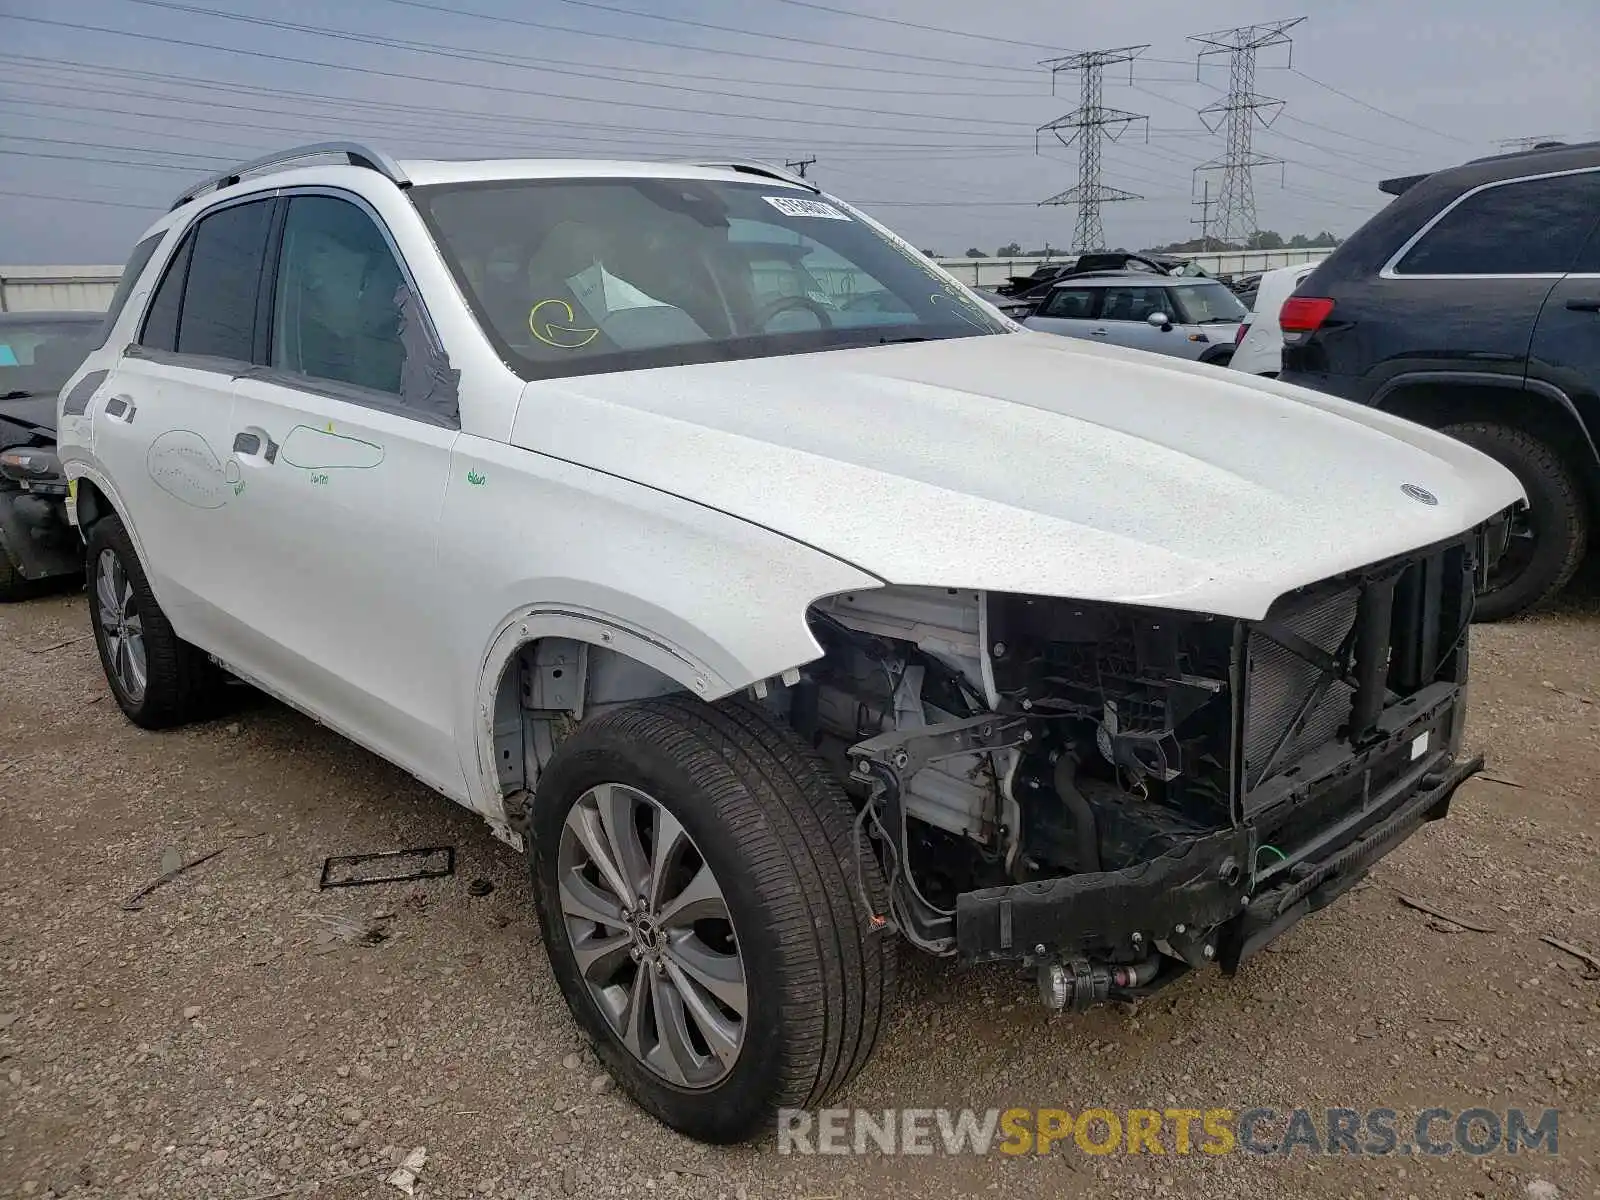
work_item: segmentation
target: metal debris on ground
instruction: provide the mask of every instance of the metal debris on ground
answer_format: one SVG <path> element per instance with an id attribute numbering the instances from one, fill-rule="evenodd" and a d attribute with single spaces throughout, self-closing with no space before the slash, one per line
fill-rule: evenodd
<path id="1" fill-rule="evenodd" d="M 324 861 L 318 889 L 345 887 L 446 877 L 454 874 L 454 847 L 429 847 L 424 848 L 363 854 L 331 856 Z"/>
<path id="2" fill-rule="evenodd" d="M 331 948 L 337 942 L 368 946 L 376 946 L 388 940 L 390 935 L 380 920 L 337 914 L 322 914 L 312 913 L 312 917 L 325 926 L 324 931 L 318 934 L 315 940 L 318 946 Z"/>
<path id="3" fill-rule="evenodd" d="M 386 1182 L 408 1196 L 413 1196 L 418 1174 L 425 1165 L 427 1156 L 426 1148 L 420 1146 L 413 1149 L 388 1177 Z"/>
<path id="4" fill-rule="evenodd" d="M 475 897 L 481 897 L 489 895 L 494 889 L 494 884 L 489 880 L 482 878 L 475 878 L 469 884 L 467 890 L 469 895 Z"/>
<path id="5" fill-rule="evenodd" d="M 162 861 L 162 873 L 130 896 L 120 907 L 125 911 L 133 912 L 142 910 L 141 900 L 156 890 L 197 866 L 222 853 L 226 847 L 222 847 L 182 862 L 181 853 L 170 847 L 164 851 Z"/>
<path id="6" fill-rule="evenodd" d="M 1481 933 L 1495 933 L 1495 929 L 1451 914 L 1441 910 L 1422 900 L 1403 894 L 1397 893 L 1397 897 L 1403 905 L 1465 929 Z"/>

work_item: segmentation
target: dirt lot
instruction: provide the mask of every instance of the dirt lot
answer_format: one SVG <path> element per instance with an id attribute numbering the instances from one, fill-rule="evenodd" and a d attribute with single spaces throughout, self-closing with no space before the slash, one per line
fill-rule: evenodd
<path id="1" fill-rule="evenodd" d="M 416 1194 L 427 1197 L 624 1196 L 738 1198 L 1042 1195 L 1418 1198 L 1600 1196 L 1600 982 L 1578 960 L 1539 941 L 1542 933 L 1600 950 L 1600 597 L 1592 585 L 1554 614 L 1476 632 L 1471 740 L 1501 782 L 1477 780 L 1461 791 L 1452 819 L 1418 834 L 1359 887 L 1254 960 L 1237 980 L 1196 976 L 1142 1005 L 1050 1018 L 1013 974 L 914 961 L 904 970 L 899 1012 L 874 1061 L 842 1103 L 870 1107 L 1278 1107 L 1562 1109 L 1559 1155 L 1344 1158 L 1179 1155 L 1090 1157 L 1068 1144 L 1047 1157 L 780 1157 L 773 1144 L 711 1151 L 664 1131 L 607 1088 L 569 1020 L 538 943 L 522 862 L 475 818 L 300 716 L 249 693 L 225 719 L 161 737 L 136 731 L 109 700 L 78 595 L 0 611 L 0 1196 L 399 1197 L 383 1180 L 394 1153 L 428 1148 Z M 441 844 L 458 850 L 452 879 L 318 893 L 317 876 L 327 854 Z M 122 902 L 175 858 L 222 851 L 127 912 Z M 1400 891 L 1493 932 L 1470 931 L 1399 904 Z M 346 941 L 338 917 L 386 931 L 378 946 Z"/>

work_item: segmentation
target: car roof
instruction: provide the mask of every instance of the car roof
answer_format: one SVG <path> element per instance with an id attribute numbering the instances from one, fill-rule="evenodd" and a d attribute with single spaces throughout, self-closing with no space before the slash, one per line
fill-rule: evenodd
<path id="1" fill-rule="evenodd" d="M 1378 187 L 1385 194 L 1400 195 L 1427 179 L 1463 190 L 1487 183 L 1529 175 L 1582 169 L 1600 166 L 1600 141 L 1569 144 L 1556 143 L 1540 148 L 1482 157 L 1437 171 L 1381 180 Z"/>
<path id="2" fill-rule="evenodd" d="M 625 178 L 700 179 L 734 182 L 749 182 L 755 177 L 765 184 L 799 190 L 815 190 L 774 176 L 758 176 L 750 168 L 740 169 L 723 165 L 646 161 L 563 158 L 485 158 L 452 160 L 448 159 L 404 160 L 399 164 L 414 185 L 419 187 L 457 183 L 570 178 Z"/>

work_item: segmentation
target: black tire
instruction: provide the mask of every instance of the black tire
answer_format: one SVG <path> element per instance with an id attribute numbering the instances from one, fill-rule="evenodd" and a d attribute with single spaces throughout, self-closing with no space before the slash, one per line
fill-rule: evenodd
<path id="1" fill-rule="evenodd" d="M 1491 572 L 1488 585 L 1477 597 L 1474 620 L 1484 622 L 1501 620 L 1525 611 L 1553 597 L 1565 586 L 1584 559 L 1588 540 L 1589 514 L 1583 488 L 1571 466 L 1543 440 L 1521 429 L 1492 422 L 1473 422 L 1445 426 L 1441 431 L 1496 459 L 1516 476 L 1530 499 L 1525 519 L 1531 527 L 1531 544 L 1512 547 Z"/>
<path id="2" fill-rule="evenodd" d="M 110 689 L 120 708 L 134 723 L 151 730 L 169 728 L 213 715 L 218 707 L 224 675 L 201 650 L 178 637 L 157 603 L 126 530 L 118 517 L 112 514 L 95 522 L 86 532 L 86 573 L 91 625 Z M 116 556 L 131 591 L 133 608 L 142 623 L 146 680 L 141 693 L 135 695 L 120 678 L 113 664 L 98 591 L 97 566 L 105 552 Z"/>
<path id="3" fill-rule="evenodd" d="M 668 697 L 614 710 L 588 721 L 560 747 L 538 784 L 533 804 L 529 858 L 538 913 L 553 972 L 580 1026 L 618 1085 L 646 1111 L 688 1137 L 715 1143 L 746 1141 L 774 1129 L 778 1109 L 816 1107 L 849 1083 L 867 1060 L 889 1015 L 894 987 L 897 937 L 881 921 L 874 925 L 860 898 L 857 872 L 875 913 L 887 912 L 886 887 L 871 849 L 857 834 L 849 801 L 816 754 L 787 727 L 751 703 L 729 701 L 711 705 L 686 697 Z M 712 1086 L 691 1089 L 674 1085 L 627 1049 L 581 976 L 561 908 L 559 844 L 566 816 L 588 789 L 609 781 L 645 792 L 680 822 L 723 890 L 749 988 L 742 1047 L 728 1073 Z"/>

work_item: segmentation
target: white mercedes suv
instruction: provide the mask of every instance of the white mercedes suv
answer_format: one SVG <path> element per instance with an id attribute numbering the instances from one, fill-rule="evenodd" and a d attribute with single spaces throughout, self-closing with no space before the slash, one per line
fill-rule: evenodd
<path id="1" fill-rule="evenodd" d="M 778 1108 L 817 1105 L 855 1076 L 890 1018 L 897 948 L 1030 967 L 1054 1008 L 1142 995 L 1213 963 L 1229 972 L 1433 817 L 1482 761 L 1460 757 L 1473 585 L 1521 491 L 1510 473 L 1463 444 L 1385 414 L 1232 372 L 1023 330 L 856 208 L 768 166 L 558 161 L 406 162 L 340 142 L 249 163 L 187 191 L 135 248 L 104 340 L 60 393 L 59 450 L 89 571 L 92 627 L 116 702 L 151 729 L 204 716 L 225 673 L 248 681 L 413 773 L 527 852 L 547 954 L 575 1018 L 626 1092 L 666 1123 L 704 1140 L 742 1140 L 768 1129 Z"/>

